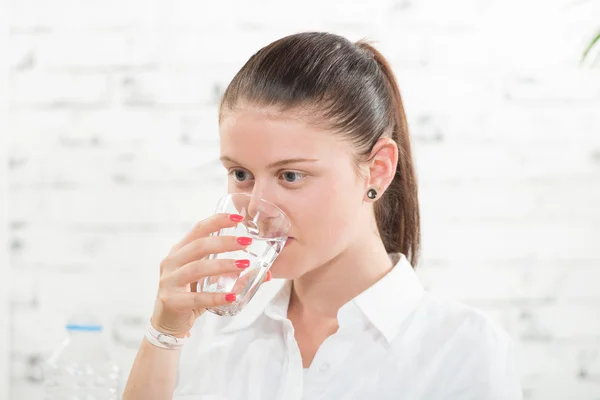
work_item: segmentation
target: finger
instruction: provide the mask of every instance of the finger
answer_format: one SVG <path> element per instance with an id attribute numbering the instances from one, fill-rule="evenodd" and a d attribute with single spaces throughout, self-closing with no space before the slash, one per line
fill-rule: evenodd
<path id="1" fill-rule="evenodd" d="M 261 273 L 261 268 L 255 268 L 255 269 L 244 272 L 242 276 L 237 280 L 232 289 L 231 292 L 236 293 L 240 293 L 246 289 L 246 285 L 250 282 L 254 282 L 257 275 Z M 270 270 L 261 277 L 259 282 L 256 282 L 256 285 L 260 285 L 267 282 L 271 279 L 271 272 Z"/>
<path id="2" fill-rule="evenodd" d="M 231 304 L 235 299 L 235 294 L 229 293 L 190 292 L 175 292 L 170 295 L 168 302 L 169 306 L 181 311 L 193 309 L 203 309 L 216 307 Z"/>
<path id="3" fill-rule="evenodd" d="M 186 245 L 177 252 L 166 257 L 161 264 L 161 272 L 170 272 L 193 261 L 200 260 L 209 255 L 235 251 L 244 249 L 252 243 L 252 238 L 229 236 L 210 236 L 200 238 Z"/>
<path id="4" fill-rule="evenodd" d="M 197 222 L 190 232 L 186 234 L 186 236 L 171 248 L 170 254 L 177 252 L 178 250 L 197 239 L 206 236 L 223 228 L 232 227 L 243 220 L 242 215 L 235 214 L 217 213 L 201 221 Z"/>
<path id="5" fill-rule="evenodd" d="M 254 281 L 256 277 L 259 272 L 259 268 L 255 268 L 248 271 L 238 278 L 233 287 L 231 292 L 238 294 L 245 291 L 246 287 L 249 283 Z"/>
<path id="6" fill-rule="evenodd" d="M 180 287 L 191 283 L 199 281 L 203 278 L 210 276 L 214 276 L 226 274 L 239 274 L 245 270 L 250 265 L 250 261 L 246 259 L 239 260 L 227 259 L 204 259 L 193 261 L 177 269 L 171 274 L 165 277 L 164 282 L 166 286 Z"/>

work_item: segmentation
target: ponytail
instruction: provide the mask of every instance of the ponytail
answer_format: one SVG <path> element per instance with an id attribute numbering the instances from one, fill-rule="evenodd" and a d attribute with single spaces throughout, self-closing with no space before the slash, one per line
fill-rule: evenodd
<path id="1" fill-rule="evenodd" d="M 375 204 L 375 214 L 380 234 L 388 253 L 399 252 L 405 254 L 414 268 L 418 262 L 420 243 L 420 217 L 418 201 L 418 189 L 416 176 L 413 161 L 408 126 L 401 96 L 395 76 L 388 62 L 382 54 L 371 45 L 363 41 L 355 44 L 360 48 L 372 54 L 382 73 L 388 90 L 391 131 L 391 138 L 398 144 L 398 161 L 397 168 L 394 178 L 382 197 Z"/>

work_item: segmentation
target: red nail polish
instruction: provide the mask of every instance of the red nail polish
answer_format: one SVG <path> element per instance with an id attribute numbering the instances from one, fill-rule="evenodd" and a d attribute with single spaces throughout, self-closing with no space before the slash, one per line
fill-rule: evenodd
<path id="1" fill-rule="evenodd" d="M 236 294 L 232 293 L 230 293 L 225 296 L 226 301 L 231 303 L 235 301 L 236 299 Z"/>
<path id="2" fill-rule="evenodd" d="M 266 282 L 270 281 L 272 279 L 272 275 L 270 269 L 267 273 L 267 275 L 265 281 Z"/>
<path id="3" fill-rule="evenodd" d="M 245 218 L 241 215 L 237 214 L 230 214 L 229 218 L 233 221 L 236 222 L 240 222 Z"/>
<path id="4" fill-rule="evenodd" d="M 239 268 L 248 268 L 250 265 L 250 260 L 244 259 L 243 260 L 239 260 L 235 261 L 235 265 Z"/>
<path id="5" fill-rule="evenodd" d="M 240 245 L 247 246 L 251 244 L 252 242 L 252 238 L 246 237 L 239 237 L 238 236 L 237 241 Z"/>

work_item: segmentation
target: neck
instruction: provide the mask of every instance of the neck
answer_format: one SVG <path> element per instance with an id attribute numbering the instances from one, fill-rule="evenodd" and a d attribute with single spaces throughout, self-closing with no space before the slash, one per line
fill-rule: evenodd
<path id="1" fill-rule="evenodd" d="M 294 280 L 289 305 L 289 309 L 300 315 L 322 319 L 337 319 L 337 312 L 345 304 L 379 280 L 388 273 L 393 265 L 379 236 L 371 235 L 371 237 L 360 241 L 360 245 L 354 245 L 324 265 L 309 272 Z"/>

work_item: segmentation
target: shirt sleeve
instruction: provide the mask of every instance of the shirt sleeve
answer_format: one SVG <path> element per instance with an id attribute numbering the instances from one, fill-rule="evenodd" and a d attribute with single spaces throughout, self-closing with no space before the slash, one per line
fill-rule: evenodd
<path id="1" fill-rule="evenodd" d="M 522 400 L 522 392 L 519 375 L 515 363 L 515 347 L 514 340 L 499 326 L 484 316 L 478 316 L 469 319 L 455 337 L 455 341 L 446 356 L 438 375 L 439 379 L 436 385 L 436 395 L 431 399 L 492 400 Z"/>
<path id="2" fill-rule="evenodd" d="M 511 341 L 504 346 L 493 348 L 483 349 L 482 353 L 476 356 L 478 360 L 473 360 L 467 373 L 462 375 L 462 379 L 458 379 L 455 384 L 450 386 L 447 398 L 482 400 L 522 400 L 522 394 L 518 375 L 514 363 L 514 345 Z"/>

